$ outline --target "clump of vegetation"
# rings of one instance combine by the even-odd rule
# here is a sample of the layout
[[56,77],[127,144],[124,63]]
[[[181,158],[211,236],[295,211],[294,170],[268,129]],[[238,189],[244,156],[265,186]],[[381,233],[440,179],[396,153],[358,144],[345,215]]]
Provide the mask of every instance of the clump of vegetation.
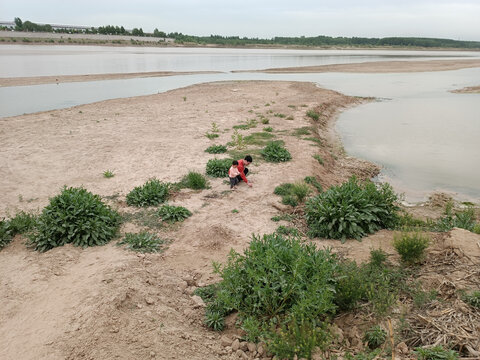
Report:
[[319,162],[319,164],[324,165],[324,161],[322,157],[318,154],[315,154],[311,156]]
[[334,312],[334,273],[337,265],[334,256],[327,250],[317,250],[314,245],[304,244],[293,238],[287,238],[275,233],[261,237],[254,236],[244,256],[232,250],[224,267],[216,266],[216,270],[222,278],[215,299],[207,305],[207,313],[216,309],[217,313],[227,313],[233,310],[238,311],[242,325],[250,339],[260,335],[267,343],[269,351],[281,358],[290,358],[294,356],[310,358],[313,349],[317,346],[325,346],[329,336],[322,322],[328,314]]
[[371,349],[375,349],[379,347],[384,344],[387,335],[386,331],[379,326],[380,325],[375,325],[366,331],[364,336],[363,339],[364,342],[368,343],[368,347]]
[[445,350],[442,346],[438,345],[431,348],[416,348],[414,352],[417,356],[419,360],[455,360],[459,359],[458,353],[453,350]]
[[199,190],[208,188],[208,181],[206,177],[202,174],[201,174],[197,172],[191,171],[186,175],[185,175],[179,183],[179,187],[184,188],[188,188],[196,190]]
[[403,262],[407,264],[412,265],[419,262],[423,260],[425,251],[429,244],[429,238],[425,235],[419,232],[402,232],[400,233],[396,233],[394,236],[393,246],[399,254]]
[[192,214],[189,210],[184,207],[180,206],[175,206],[167,205],[167,204],[162,206],[158,209],[157,214],[161,217],[162,221],[167,221],[172,223],[182,221],[191,216]]
[[284,118],[286,117],[286,115],[282,113],[275,113],[274,115],[275,117]]
[[235,147],[238,150],[244,149],[246,146],[245,139],[244,141],[244,136],[237,131],[239,130],[235,130],[232,136],[231,135],[232,140],[229,144],[229,146]]
[[285,162],[291,160],[291,155],[289,151],[285,148],[278,142],[272,141],[267,144],[265,148],[261,151],[262,156],[264,157],[266,161],[273,162]]
[[211,159],[207,162],[206,169],[206,174],[213,177],[227,177],[228,175],[228,171],[232,164],[233,159],[227,158],[225,159]]
[[321,113],[319,113],[314,110],[308,110],[306,113],[306,115],[312,119],[312,120],[317,121],[319,120],[320,114]]
[[25,211],[19,211],[13,218],[9,220],[9,227],[13,235],[20,234],[24,234],[34,230],[38,220],[38,216],[33,214],[24,212]]
[[306,178],[305,176],[304,182],[308,184],[313,186],[319,193],[323,192],[323,188],[322,186],[314,176],[307,176]]
[[282,203],[286,205],[296,206],[300,203],[302,203],[311,191],[307,184],[298,182],[300,183],[284,183],[278,186],[274,190],[274,194],[282,196]]
[[219,137],[219,134],[215,133],[208,133],[208,131],[205,135],[207,138],[211,140]]
[[162,182],[154,178],[147,181],[144,185],[135,187],[126,197],[126,201],[129,206],[145,207],[146,206],[154,206],[164,202],[168,199],[170,189],[171,185],[167,183]]
[[10,225],[8,220],[3,219],[1,220],[0,221],[0,250],[4,248],[6,246],[11,242],[13,235],[13,233],[10,227]]
[[212,122],[211,125],[211,131],[212,133],[216,133],[220,132],[220,130],[218,126],[215,122]]
[[116,244],[119,246],[125,245],[125,249],[126,248],[133,251],[144,253],[157,253],[163,251],[167,242],[161,239],[154,234],[147,232],[143,232],[139,233],[126,233],[123,239]]
[[64,245],[70,243],[76,246],[86,247],[105,244],[115,237],[120,223],[120,217],[118,213],[102,202],[100,197],[89,192],[82,188],[69,188],[65,187],[60,194],[50,199],[50,203],[43,210],[39,217],[34,231],[30,237],[32,243],[38,251],[46,251],[55,247]]
[[233,129],[242,130],[247,130],[251,128],[255,128],[256,127],[258,122],[257,121],[256,119],[248,119],[245,124],[234,125],[233,128]]
[[435,230],[440,231],[449,231],[455,227],[461,228],[465,229],[469,231],[473,231],[476,225],[476,219],[474,209],[471,207],[463,211],[458,211],[453,214],[452,208],[453,204],[449,203],[447,206],[445,212],[445,216],[438,220],[435,227]]
[[110,178],[114,177],[114,175],[113,171],[109,170],[107,170],[103,172],[103,176],[106,178]]
[[311,127],[300,127],[302,128],[297,128],[293,131],[292,135],[296,136],[309,135],[311,134]]
[[475,308],[480,309],[480,291],[478,290],[477,290],[470,293],[464,293],[462,296],[462,300],[466,303]]
[[339,186],[334,186],[322,193],[309,199],[306,203],[305,213],[310,236],[345,240],[349,238],[359,239],[383,228],[391,228],[396,224],[398,207],[396,204],[397,198],[390,185],[386,183],[378,186],[370,181],[361,182],[355,177],[351,177],[349,181]]
[[245,143],[249,145],[263,145],[269,140],[275,137],[276,136],[268,132],[256,132],[244,137]]
[[209,147],[204,151],[211,154],[215,154],[224,153],[227,151],[227,147],[223,145],[213,145]]
[[271,127],[265,127],[264,126],[263,131],[268,132],[273,132],[273,128]]

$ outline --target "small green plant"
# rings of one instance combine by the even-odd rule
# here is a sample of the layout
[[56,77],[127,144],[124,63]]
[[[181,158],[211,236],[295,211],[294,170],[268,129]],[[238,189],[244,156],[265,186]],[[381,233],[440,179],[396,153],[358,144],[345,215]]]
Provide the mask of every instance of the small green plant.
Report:
[[480,291],[478,290],[477,290],[470,293],[464,293],[462,296],[462,300],[466,303],[475,308],[480,309]]
[[43,210],[39,217],[34,231],[30,236],[30,241],[38,251],[46,251],[58,246],[63,246],[64,244],[71,243],[76,246],[86,247],[105,244],[115,237],[120,223],[120,215],[102,202],[100,197],[89,192],[83,188],[70,188],[64,187],[60,194],[50,199],[50,203]]
[[154,206],[164,202],[168,199],[170,187],[170,184],[166,183],[163,183],[157,179],[154,178],[147,181],[144,185],[136,187],[126,196],[126,201],[129,206],[136,206],[141,207],[150,206]]
[[282,113],[275,113],[274,115],[275,117],[284,118],[286,117],[286,115]]
[[312,119],[312,120],[317,121],[319,120],[320,114],[314,110],[308,110],[306,113],[306,115]]
[[379,347],[384,344],[387,336],[387,332],[378,325],[375,325],[366,331],[364,336],[363,338],[364,342],[367,342],[370,349],[375,349]]
[[281,225],[282,226],[276,227],[278,228],[274,231],[277,233],[281,235],[288,236],[293,236],[298,237],[300,236],[300,232],[296,228],[292,227],[289,227]]
[[225,325],[225,320],[224,316],[225,316],[223,313],[218,311],[208,310],[205,315],[205,324],[210,328],[216,331],[221,331],[224,329]]
[[291,160],[291,156],[290,152],[279,143],[274,141],[270,142],[269,142],[261,152],[262,156],[264,157],[266,161],[273,162],[285,162]]
[[192,214],[189,210],[184,207],[179,206],[163,205],[158,209],[157,214],[161,217],[162,221],[167,221],[172,223],[176,222],[180,222],[191,216]]
[[206,174],[213,177],[227,177],[228,175],[228,171],[232,164],[232,159],[227,158],[225,159],[212,159],[208,160],[206,167]]
[[265,117],[262,117],[261,120],[262,124],[267,125],[265,124],[269,124],[269,119]]
[[201,174],[197,172],[191,171],[186,175],[185,175],[179,183],[180,188],[188,188],[196,190],[199,190],[208,188],[208,181],[206,177],[202,174]]
[[268,132],[256,132],[244,137],[245,144],[252,145],[256,145],[260,146],[265,145],[266,142],[271,139],[275,137],[276,136]]
[[324,165],[324,161],[322,157],[320,155],[316,154],[312,155],[312,157],[318,161],[321,165]]
[[263,131],[268,132],[273,132],[273,128],[271,127],[265,127],[264,126]]
[[318,145],[319,146],[321,146],[323,144],[321,140],[319,138],[311,137],[305,137],[307,138],[303,138],[303,140],[310,141],[311,141]]
[[218,126],[215,122],[212,122],[211,125],[211,131],[212,133],[216,133],[220,132],[220,130]]
[[286,120],[294,120],[294,117],[290,115],[290,116],[287,117]]
[[311,134],[311,127],[300,127],[302,128],[297,128],[293,131],[292,135],[296,136],[309,135]]
[[0,251],[10,243],[12,239],[14,234],[10,226],[10,222],[7,220],[4,219],[0,220]]
[[417,356],[419,360],[455,360],[459,359],[458,353],[453,350],[445,350],[442,346],[438,345],[431,348],[416,348],[414,352]]
[[287,214],[284,214],[280,215],[274,216],[270,219],[275,222],[284,221],[289,221],[289,222],[293,221],[296,217],[295,215]]
[[234,209],[230,212],[234,214],[239,213],[239,210],[235,209]]
[[126,248],[130,250],[145,253],[156,253],[164,251],[164,247],[167,241],[161,239],[154,234],[147,232],[143,232],[139,233],[126,233],[123,239],[116,244],[119,246],[125,245]]
[[380,267],[382,266],[387,262],[388,258],[388,254],[384,251],[381,249],[372,249],[370,252],[370,262],[373,266]]
[[227,151],[227,147],[223,145],[213,145],[209,147],[204,151],[211,154],[215,154],[224,153]]
[[206,133],[205,136],[209,139],[211,140],[219,137],[220,136],[216,133]]
[[308,184],[313,186],[319,193],[323,192],[323,188],[322,186],[314,176],[307,176],[306,178],[305,176],[304,182]]
[[299,182],[294,184],[290,183],[285,183],[278,186],[274,189],[274,194],[282,196],[282,203],[286,205],[296,206],[300,203],[303,202],[310,192],[312,190],[304,183]]
[[113,171],[109,170],[107,170],[103,172],[103,176],[106,178],[110,178],[114,177],[114,175]]
[[183,96],[183,101],[186,101],[187,99],[187,97],[185,96]]
[[246,146],[245,141],[243,135],[239,133],[237,129],[235,129],[233,134],[231,137],[232,140],[231,145],[232,146],[236,148],[238,150],[244,149]]
[[423,260],[425,251],[429,244],[429,238],[425,235],[419,232],[401,232],[395,234],[394,237],[393,245],[396,250],[399,254],[402,260],[405,264],[412,265],[419,262]]

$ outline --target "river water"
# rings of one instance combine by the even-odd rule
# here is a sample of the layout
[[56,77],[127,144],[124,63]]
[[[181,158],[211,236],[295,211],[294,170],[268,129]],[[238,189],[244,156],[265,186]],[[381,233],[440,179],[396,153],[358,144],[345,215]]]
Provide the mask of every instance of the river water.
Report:
[[435,190],[449,192],[465,200],[480,201],[480,168],[477,164],[480,157],[480,94],[453,94],[449,90],[480,84],[480,68],[438,72],[392,74],[355,74],[347,73],[287,74],[236,73],[229,71],[373,61],[449,59],[480,57],[480,52],[345,50],[284,50],[147,48],[70,46],[0,45],[0,77],[118,73],[157,71],[219,71],[223,73],[69,83],[0,88],[0,117],[61,108],[115,98],[145,95],[205,82],[229,80],[282,80],[315,82],[320,86],[356,96],[375,96],[378,101],[356,107],[344,112],[337,121],[337,128],[348,154],[377,163],[383,167],[379,178],[392,184],[397,192],[405,193],[406,201],[413,202],[425,200],[427,194]]

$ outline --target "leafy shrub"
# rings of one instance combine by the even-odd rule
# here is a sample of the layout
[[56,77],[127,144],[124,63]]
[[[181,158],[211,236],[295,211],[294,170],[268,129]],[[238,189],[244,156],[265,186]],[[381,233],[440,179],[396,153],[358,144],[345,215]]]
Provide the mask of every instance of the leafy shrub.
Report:
[[296,236],[296,237],[300,236],[300,233],[296,228],[292,227],[287,227],[282,225],[278,227],[277,228],[275,232],[278,234],[288,236]]
[[228,171],[232,164],[233,159],[227,158],[225,159],[212,159],[208,160],[206,167],[206,174],[213,177],[227,177],[228,175]]
[[359,301],[365,297],[364,284],[364,278],[362,275],[361,270],[354,261],[345,261],[339,265],[337,272],[337,281],[335,303],[338,306],[339,310],[349,310],[354,308]]
[[434,230],[445,232],[443,231],[449,231],[455,227],[461,228],[465,229],[469,231],[474,231],[475,225],[476,227],[475,213],[473,208],[470,208],[464,211],[456,212],[453,216],[451,208],[454,205],[449,202],[450,206],[447,206],[446,215],[437,221],[436,225],[434,228]]
[[187,209],[185,207],[179,206],[164,205],[159,208],[157,213],[161,218],[163,221],[174,222],[182,221],[192,215],[192,213]]
[[387,334],[385,330],[380,327],[379,325],[375,325],[366,331],[363,340],[368,343],[368,347],[371,349],[375,349],[381,346],[385,342]]
[[297,238],[287,238],[275,233],[260,237],[255,235],[243,255],[231,250],[227,263],[223,268],[216,264],[216,270],[222,278],[217,295],[224,307],[238,311],[240,319],[254,318],[258,327],[254,330],[253,321],[243,328],[253,333],[250,337],[256,337],[260,331],[268,345],[269,351],[282,357],[291,357],[292,353],[296,353],[299,357],[308,357],[314,347],[320,345],[326,336],[321,324],[326,315],[335,311],[333,300],[335,295],[335,282],[334,275],[337,265],[334,256],[327,250],[317,250],[313,244],[302,244]]
[[216,331],[222,331],[224,328],[225,324],[225,320],[224,316],[225,316],[222,312],[210,310],[207,310],[205,316],[205,324],[210,328]]
[[43,210],[37,221],[36,229],[30,237],[32,243],[38,251],[46,251],[55,247],[70,243],[76,246],[80,246],[84,247],[104,244],[108,242],[116,235],[120,221],[120,217],[118,213],[102,202],[100,197],[89,192],[83,188],[70,188],[64,187],[63,191],[58,195],[50,199],[50,203]]
[[265,148],[261,151],[262,156],[264,157],[266,161],[273,162],[285,162],[291,160],[291,155],[288,150],[283,147],[280,143],[272,141],[267,144]]
[[463,294],[462,299],[464,302],[472,306],[473,307],[480,309],[480,291],[477,290],[470,293],[467,293]]
[[191,171],[186,175],[185,175],[179,183],[180,187],[193,189],[196,190],[204,189],[208,188],[208,181],[204,175],[196,172]]
[[323,158],[319,155],[317,154],[312,155],[313,158],[317,160],[319,164],[324,165],[324,161]]
[[273,128],[271,127],[265,127],[264,126],[263,131],[268,132],[272,132],[273,130]]
[[480,234],[480,223],[476,223],[478,224],[475,224],[472,230],[472,232],[477,233],[475,234]]
[[417,356],[419,360],[454,360],[459,359],[458,353],[452,350],[445,350],[442,346],[438,345],[431,348],[416,348],[414,352]]
[[370,264],[372,264],[372,266],[376,266],[379,267],[384,265],[388,258],[388,254],[384,251],[381,249],[374,249],[370,251]]
[[145,253],[154,253],[163,252],[166,241],[159,238],[154,234],[146,232],[142,232],[140,233],[126,233],[122,241],[118,242],[117,246],[125,245],[126,248],[130,250]]
[[126,196],[126,201],[129,206],[139,206],[137,207],[153,206],[157,205],[166,201],[169,195],[170,184],[166,183],[163,183],[157,179],[154,178],[147,181],[144,185],[136,187]]
[[209,147],[205,150],[205,152],[213,154],[225,153],[227,151],[227,147],[223,145],[213,145]]
[[397,197],[388,183],[377,186],[370,181],[363,182],[359,181],[353,176],[349,181],[339,186],[335,186],[307,201],[305,214],[311,237],[323,237],[344,240],[348,238],[359,239],[380,229],[393,227],[397,219],[396,212],[398,208],[396,204]]
[[275,136],[269,132],[256,132],[244,137],[244,140],[247,145],[254,145],[263,146],[269,140],[276,137]]
[[425,250],[429,244],[429,238],[421,233],[419,232],[407,233],[409,232],[402,232],[394,235],[393,245],[396,250],[399,254],[403,262],[407,264],[414,264],[419,262],[423,259]]

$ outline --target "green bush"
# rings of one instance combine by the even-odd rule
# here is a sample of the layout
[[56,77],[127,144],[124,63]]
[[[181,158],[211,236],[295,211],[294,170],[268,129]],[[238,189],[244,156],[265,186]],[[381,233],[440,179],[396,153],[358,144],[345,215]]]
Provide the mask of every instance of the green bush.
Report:
[[216,266],[216,270],[222,278],[217,295],[218,300],[223,304],[223,308],[238,310],[240,319],[257,318],[258,322],[252,321],[242,327],[250,332],[245,335],[256,338],[260,332],[267,343],[269,351],[282,357],[290,357],[294,352],[300,357],[308,357],[314,347],[322,344],[326,335],[322,325],[322,319],[335,311],[334,299],[335,293],[335,272],[337,265],[335,258],[328,250],[317,250],[313,244],[304,244],[295,238],[287,238],[275,233],[260,237],[255,235],[243,255],[231,250],[227,263],[223,268]]
[[227,151],[227,147],[223,145],[213,145],[209,147],[204,151],[211,154],[215,154],[224,153]]
[[232,163],[233,159],[227,158],[225,159],[212,159],[208,160],[206,167],[206,174],[213,177],[227,177],[229,169],[232,165]]
[[291,155],[288,150],[283,147],[279,142],[272,141],[267,144],[265,148],[261,151],[262,156],[264,157],[266,161],[273,162],[285,162],[291,160]]
[[317,121],[319,120],[320,114],[314,110],[308,110],[306,113],[306,115],[312,119],[312,120]]
[[188,174],[183,177],[179,184],[180,187],[184,188],[188,188],[196,190],[204,189],[208,188],[208,181],[206,177],[202,174],[196,172],[190,171]]
[[365,297],[364,282],[364,278],[361,272],[361,270],[354,261],[345,261],[339,265],[337,272],[337,281],[335,303],[341,311],[350,310],[354,308],[360,300],[361,300]]
[[414,352],[417,356],[419,360],[454,360],[459,359],[458,353],[452,350],[445,350],[442,346],[438,345],[431,348],[416,348]]
[[393,227],[397,220],[397,213],[398,208],[396,204],[397,197],[389,184],[376,185],[370,181],[360,182],[353,176],[349,181],[339,186],[334,186],[322,193],[306,201],[305,213],[310,236],[345,240],[349,238],[359,239],[380,229]]
[[120,223],[120,215],[102,202],[100,197],[89,192],[83,188],[70,188],[64,187],[61,193],[55,197],[50,199],[49,205],[44,208],[38,219],[35,230],[30,237],[32,243],[37,251],[46,251],[55,247],[70,243],[76,246],[86,247],[105,244],[115,237]]
[[451,206],[447,206],[446,215],[437,221],[436,225],[433,230],[444,232],[449,231],[455,227],[462,228],[474,232],[475,226],[477,225],[476,222],[475,213],[473,207],[463,211],[457,212],[453,215],[451,210]]
[[130,250],[145,253],[154,253],[163,252],[166,241],[159,238],[154,234],[146,232],[142,232],[140,233],[126,233],[123,239],[116,244],[119,246],[125,245],[126,248]]
[[424,257],[424,253],[429,244],[429,238],[425,235],[419,232],[403,232],[397,233],[394,236],[393,246],[399,254],[403,262],[410,265],[420,262]]
[[179,206],[163,205],[158,209],[157,214],[161,217],[162,221],[175,222],[183,221],[184,220],[192,215],[192,213],[187,209],[185,207]]
[[127,204],[130,206],[144,207],[149,206],[154,206],[164,202],[168,199],[170,187],[170,184],[166,183],[163,183],[157,179],[154,178],[147,181],[144,185],[135,187],[126,197]]
[[305,176],[304,182],[308,184],[313,186],[319,193],[323,192],[323,188],[322,186],[314,176],[307,176],[306,178]]
[[368,343],[368,347],[371,349],[375,349],[381,346],[385,342],[387,335],[386,331],[379,326],[380,325],[375,325],[366,331],[364,337],[363,336],[363,341]]

